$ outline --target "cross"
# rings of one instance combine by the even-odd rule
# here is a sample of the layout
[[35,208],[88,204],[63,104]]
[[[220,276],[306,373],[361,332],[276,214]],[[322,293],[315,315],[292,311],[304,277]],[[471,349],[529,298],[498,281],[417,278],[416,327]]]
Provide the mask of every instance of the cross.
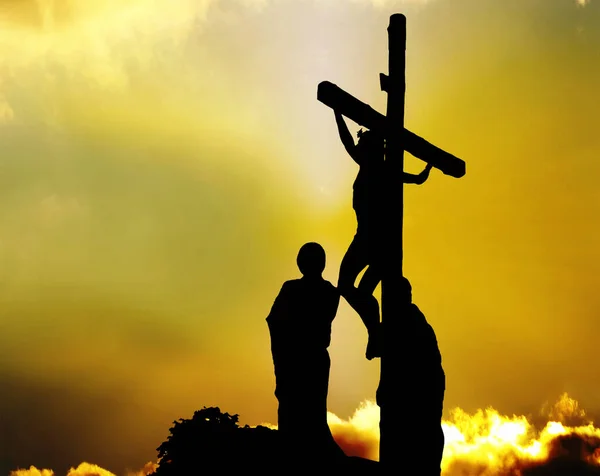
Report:
[[[457,178],[464,176],[466,172],[465,162],[404,128],[406,45],[406,17],[401,14],[392,14],[388,29],[389,75],[380,74],[380,87],[388,96],[386,117],[332,83],[325,81],[318,84],[317,99],[363,127],[383,131],[387,140],[385,157],[386,177],[401,177],[404,166],[404,150],[450,176]],[[402,274],[403,248],[402,244],[403,188],[402,181],[390,180],[385,183],[385,202],[382,216],[384,232],[378,259],[382,269],[382,289],[381,304],[382,326],[394,316],[398,317],[406,303],[402,302],[400,290]],[[393,395],[380,403],[380,462],[386,471],[401,472],[406,463],[398,455],[404,451],[410,452],[410,448],[402,448],[396,435],[402,432],[402,411],[411,411],[404,409],[395,410]],[[384,333],[383,352],[381,363],[380,386],[385,380],[391,383],[385,388],[397,388],[396,392],[411,391],[396,385],[400,369],[393,369],[394,360],[388,358],[402,336],[395,336]]]

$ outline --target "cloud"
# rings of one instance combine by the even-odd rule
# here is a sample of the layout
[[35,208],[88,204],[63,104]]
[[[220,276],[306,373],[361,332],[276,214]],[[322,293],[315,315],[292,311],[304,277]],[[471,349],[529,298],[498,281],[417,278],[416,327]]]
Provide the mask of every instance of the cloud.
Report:
[[146,476],[152,473],[157,469],[158,465],[159,464],[151,461],[145,464],[140,470],[134,471],[128,471],[125,476]]
[[336,440],[348,456],[357,456],[373,460],[377,460],[379,451],[379,408],[373,401],[366,401],[361,404],[351,417],[347,420],[341,419],[332,413],[328,413],[328,422],[332,432]]
[[[54,471],[47,469],[38,469],[31,465],[28,469],[22,469],[12,470],[9,476],[54,476]],[[105,475],[107,472],[103,470]]]
[[[97,465],[84,462],[74,468],[70,468],[66,476],[115,476],[115,474]],[[47,469],[38,469],[31,465],[28,469],[18,469],[10,472],[9,476],[55,476],[54,471]],[[152,462],[147,462],[141,470],[133,471],[127,471],[125,476],[146,476],[155,471],[157,464]]]
[[[449,418],[443,420],[442,425],[445,437],[445,444],[442,471],[443,476],[465,475],[496,476],[511,474],[533,474],[542,476],[556,474],[556,468],[562,466],[566,474],[600,474],[600,428],[595,427],[594,423],[584,418],[585,412],[574,399],[564,393],[552,405],[544,404],[541,411],[546,417],[541,426],[537,426],[525,415],[503,415],[491,407],[470,413],[458,408],[451,409]],[[328,422],[335,439],[347,455],[377,460],[379,448],[379,409],[375,402],[365,400],[348,420],[341,419],[332,413],[328,413]],[[410,428],[398,428],[398,432],[411,432]]]
[[[462,475],[497,476],[509,474],[528,474],[540,476],[556,474],[600,474],[600,430],[591,423],[585,425],[569,426],[557,421],[548,421],[540,428],[536,428],[525,416],[503,415],[490,407],[470,414],[459,408],[452,409],[449,418],[441,422],[446,440],[442,465],[442,476]],[[341,419],[332,413],[328,415],[329,424],[335,439],[349,456],[357,456],[377,460],[379,439],[379,409],[373,401],[363,402],[348,420]],[[579,418],[582,414],[577,402],[564,393],[549,410],[556,412],[562,419]],[[71,469],[66,476],[115,476],[110,472],[93,464],[83,463]],[[40,470],[33,466],[28,469],[11,471],[10,476],[54,476],[54,472],[47,469]],[[150,462],[138,471],[127,471],[126,476],[145,476],[157,468],[158,463]],[[397,428],[403,432],[410,432],[410,428]],[[273,429],[276,425],[266,424]]]

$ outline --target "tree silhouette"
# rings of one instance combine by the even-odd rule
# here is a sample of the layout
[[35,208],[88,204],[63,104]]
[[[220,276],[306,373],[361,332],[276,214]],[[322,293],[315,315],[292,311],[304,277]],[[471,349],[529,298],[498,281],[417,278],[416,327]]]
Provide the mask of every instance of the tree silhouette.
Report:
[[[278,435],[278,431],[263,426],[251,427],[247,425],[239,427],[237,414],[222,413],[219,407],[205,407],[201,410],[196,411],[191,419],[179,419],[169,431],[171,435],[157,448],[159,463],[154,473],[148,476],[187,476],[199,474],[233,474],[239,471],[250,472],[258,471],[262,474],[297,474],[300,469],[323,470],[327,467],[311,454],[312,441],[308,441],[299,448],[283,448]],[[364,476],[378,473],[378,463],[358,457],[350,457],[337,463],[335,469],[357,471]]]
[[261,426],[252,428],[247,425],[243,427],[238,426],[238,414],[222,413],[219,407],[205,407],[201,410],[196,411],[191,419],[179,419],[170,430],[171,435],[157,448],[159,463],[154,476],[180,476],[192,474],[202,474],[202,470],[218,468],[220,472],[227,474],[231,471],[246,470],[263,467],[277,457],[277,431]]

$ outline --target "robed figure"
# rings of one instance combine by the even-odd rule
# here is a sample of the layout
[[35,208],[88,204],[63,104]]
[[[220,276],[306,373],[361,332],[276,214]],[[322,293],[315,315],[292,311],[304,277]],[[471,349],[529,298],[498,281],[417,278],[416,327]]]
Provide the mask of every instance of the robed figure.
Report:
[[345,455],[336,444],[327,423],[327,401],[330,364],[328,349],[331,339],[331,327],[339,305],[340,295],[335,286],[321,276],[325,267],[326,257],[324,249],[318,243],[307,243],[301,247],[297,257],[297,264],[302,274],[302,278],[286,281],[283,285],[266,320],[269,328],[276,381],[275,395],[278,401],[278,431],[287,447],[299,452],[304,450],[312,455],[334,460]]
[[[422,476],[440,476],[445,439],[442,427],[443,405],[446,386],[446,378],[442,363],[442,359],[435,331],[417,305],[412,302],[412,288],[408,279],[402,277],[400,291],[404,296],[399,296],[406,305],[400,314],[388,318],[382,325],[382,332],[397,337],[396,344],[384,350],[391,375],[385,380],[386,386],[380,382],[376,397],[378,405],[398,408],[402,413],[397,421],[381,420],[381,425],[393,425],[401,420],[404,430],[397,438],[399,454],[411,461],[419,468],[418,474]],[[400,387],[405,390],[400,393],[396,392],[394,387]],[[406,445],[402,443],[403,438],[408,439]],[[403,450],[408,452],[402,455]]]

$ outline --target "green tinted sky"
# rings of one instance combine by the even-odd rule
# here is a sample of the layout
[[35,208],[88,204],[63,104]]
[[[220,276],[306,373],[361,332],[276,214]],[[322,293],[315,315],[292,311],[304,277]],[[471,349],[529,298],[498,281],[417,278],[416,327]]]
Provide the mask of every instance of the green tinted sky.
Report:
[[[277,420],[269,345],[264,319],[282,282],[296,276],[295,255],[305,241],[320,241],[328,252],[327,278],[336,282],[339,262],[355,231],[350,189],[357,170],[340,145],[332,112],[316,100],[316,84],[328,79],[384,112],[386,95],[379,91],[378,74],[387,71],[387,29],[390,13],[403,12],[408,20],[406,127],[467,161],[467,175],[458,181],[434,171],[425,187],[406,189],[405,272],[413,283],[415,299],[437,331],[448,380],[446,408],[459,405],[468,410],[491,405],[507,413],[533,411],[565,390],[593,410],[600,390],[595,362],[598,331],[600,252],[599,210],[600,3],[579,4],[574,0],[290,1],[0,1],[0,377],[9,392],[0,392],[0,413],[8,416],[3,444],[11,468],[32,464],[57,469],[86,460],[116,471],[152,460],[173,419],[188,416],[203,406],[217,405],[251,424]],[[334,326],[329,407],[337,416],[349,416],[362,400],[374,397],[379,364],[363,359],[366,335],[357,316],[343,303]],[[417,172],[422,164],[408,157],[407,170]]]

